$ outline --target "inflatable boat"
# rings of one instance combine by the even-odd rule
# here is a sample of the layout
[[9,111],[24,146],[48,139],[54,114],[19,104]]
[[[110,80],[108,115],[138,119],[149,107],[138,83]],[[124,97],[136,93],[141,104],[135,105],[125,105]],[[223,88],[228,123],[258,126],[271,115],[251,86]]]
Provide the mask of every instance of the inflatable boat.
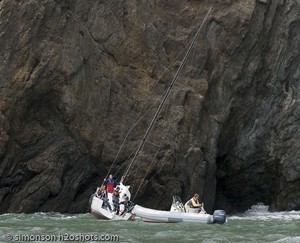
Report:
[[199,209],[191,209],[187,212],[180,200],[179,197],[174,196],[172,205],[170,211],[157,210],[153,209],[146,208],[138,205],[135,205],[132,211],[136,216],[140,217],[143,221],[147,222],[164,223],[190,222],[213,224],[215,223],[220,224],[224,224],[226,221],[226,214],[224,210],[215,210],[212,215],[206,213],[203,208],[199,213]]

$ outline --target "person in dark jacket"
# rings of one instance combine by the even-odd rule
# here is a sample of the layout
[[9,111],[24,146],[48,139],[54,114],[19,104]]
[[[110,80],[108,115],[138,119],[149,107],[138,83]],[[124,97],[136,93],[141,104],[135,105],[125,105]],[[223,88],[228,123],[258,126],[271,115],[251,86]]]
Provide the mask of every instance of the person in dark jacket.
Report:
[[113,211],[117,213],[115,214],[119,214],[119,200],[120,188],[117,186],[114,190],[112,197],[113,207]]

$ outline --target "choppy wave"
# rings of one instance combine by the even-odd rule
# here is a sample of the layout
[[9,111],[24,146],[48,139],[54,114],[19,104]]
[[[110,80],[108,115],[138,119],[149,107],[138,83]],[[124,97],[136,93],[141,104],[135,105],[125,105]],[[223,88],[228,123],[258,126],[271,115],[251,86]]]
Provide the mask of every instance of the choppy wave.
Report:
[[290,236],[283,238],[274,242],[279,243],[288,243],[286,242],[291,243],[299,243],[300,241],[300,236],[294,236],[296,237]]
[[230,216],[227,223],[223,225],[215,225],[188,223],[168,224],[151,224],[140,221],[106,221],[98,220],[90,214],[71,214],[49,213],[19,214],[4,214],[0,215],[0,242],[3,242],[4,236],[35,235],[45,234],[46,235],[74,235],[78,234],[89,235],[93,234],[118,235],[120,238],[120,242],[185,242],[189,241],[194,242],[250,242],[265,242],[300,242],[300,211],[280,212],[270,212],[268,206],[262,204],[258,204],[253,206],[243,214]]
[[88,213],[84,214],[65,214],[54,212],[35,212],[37,213],[27,214],[22,213],[18,214],[12,213],[1,214],[0,216],[0,220],[9,220],[20,221],[24,220],[37,219],[50,218],[53,220],[71,220],[73,219],[88,218],[92,216]]
[[287,221],[296,219],[300,219],[300,211],[287,211],[271,212],[269,211],[269,207],[270,206],[259,203],[260,204],[254,205],[248,210],[245,213],[237,215],[231,216],[228,218],[233,219],[238,219],[245,220],[243,219],[254,220],[283,220]]

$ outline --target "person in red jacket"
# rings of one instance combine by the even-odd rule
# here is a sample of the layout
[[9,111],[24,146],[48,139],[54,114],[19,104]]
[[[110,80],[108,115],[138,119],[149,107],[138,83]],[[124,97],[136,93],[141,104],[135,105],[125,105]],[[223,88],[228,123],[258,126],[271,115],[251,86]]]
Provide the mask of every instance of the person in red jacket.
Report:
[[104,183],[106,186],[107,195],[108,201],[110,205],[111,208],[113,208],[113,201],[112,194],[113,196],[114,189],[116,185],[116,181],[114,179],[112,174],[110,174],[108,179],[106,179]]
[[116,183],[114,179],[113,180],[113,176],[114,175],[110,174],[108,179],[105,180],[106,189],[107,193],[112,193],[114,192],[114,188],[116,185]]

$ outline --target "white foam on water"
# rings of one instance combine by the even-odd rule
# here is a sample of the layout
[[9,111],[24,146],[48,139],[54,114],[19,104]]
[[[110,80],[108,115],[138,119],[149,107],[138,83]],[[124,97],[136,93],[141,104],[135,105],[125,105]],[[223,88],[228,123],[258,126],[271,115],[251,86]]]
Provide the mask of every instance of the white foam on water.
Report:
[[288,243],[286,242],[293,243],[299,243],[300,241],[300,236],[294,236],[296,237],[291,236],[287,236],[289,237],[286,237],[282,239],[281,239],[274,242],[283,243]]
[[240,219],[261,220],[285,220],[287,221],[296,219],[300,219],[300,211],[288,211],[270,212],[269,210],[269,206],[261,203],[257,203],[259,204],[254,205],[244,213],[239,215],[229,216],[230,219]]
[[56,212],[38,212],[33,214],[32,213],[32,217],[40,217],[40,216],[45,218],[49,218],[49,217],[53,220],[67,220],[83,218],[90,216],[90,214],[89,213],[83,214],[63,214]]

